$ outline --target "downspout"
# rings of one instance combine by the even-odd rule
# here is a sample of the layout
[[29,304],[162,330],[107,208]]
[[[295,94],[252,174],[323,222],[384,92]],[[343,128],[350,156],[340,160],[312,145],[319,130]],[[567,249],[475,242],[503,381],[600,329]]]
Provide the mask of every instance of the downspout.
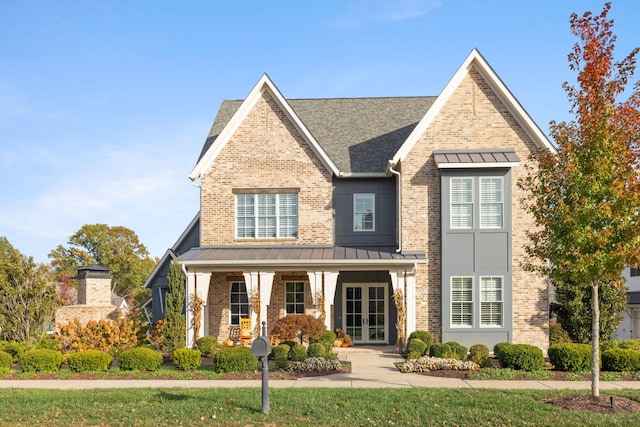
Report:
[[398,199],[397,206],[397,223],[398,229],[397,233],[398,239],[398,248],[395,253],[402,253],[402,190],[401,173],[393,169],[394,165],[389,161],[389,171],[393,174],[397,176],[397,195]]

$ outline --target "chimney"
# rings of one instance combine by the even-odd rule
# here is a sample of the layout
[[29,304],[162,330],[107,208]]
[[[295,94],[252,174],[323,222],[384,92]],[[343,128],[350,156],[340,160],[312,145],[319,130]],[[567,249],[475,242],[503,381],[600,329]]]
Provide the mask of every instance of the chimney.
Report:
[[78,276],[77,274],[78,285],[77,304],[96,306],[111,305],[111,277],[109,268],[98,265],[89,265],[78,269]]

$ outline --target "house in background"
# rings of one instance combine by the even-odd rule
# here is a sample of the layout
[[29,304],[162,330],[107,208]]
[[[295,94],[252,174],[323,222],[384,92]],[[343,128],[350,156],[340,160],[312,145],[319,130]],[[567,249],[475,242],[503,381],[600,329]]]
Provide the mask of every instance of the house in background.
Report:
[[[472,51],[438,96],[363,98],[286,99],[266,74],[261,78],[244,100],[223,101],[190,179],[200,181],[199,243],[177,257],[187,274],[187,298],[196,293],[206,302],[200,331],[224,341],[242,317],[250,317],[255,328],[264,320],[269,328],[282,316],[305,313],[322,318],[328,329],[343,328],[356,344],[395,344],[399,334],[428,329],[444,342],[453,340],[465,345],[509,342],[548,347],[548,281],[522,269],[528,230],[535,221],[519,206],[522,193],[515,184],[526,174],[524,166],[533,150],[553,149],[549,141],[477,50]],[[163,316],[163,275],[159,272],[146,283],[153,288],[153,320]],[[399,308],[407,314],[399,332],[396,325]],[[187,345],[193,344],[193,331],[187,330]],[[193,221],[185,233],[195,233]]]
[[634,268],[627,268],[623,273],[626,280],[626,285],[630,288],[627,293],[628,305],[626,310],[622,312],[623,319],[618,328],[613,338],[616,339],[635,339],[640,338],[640,267]]

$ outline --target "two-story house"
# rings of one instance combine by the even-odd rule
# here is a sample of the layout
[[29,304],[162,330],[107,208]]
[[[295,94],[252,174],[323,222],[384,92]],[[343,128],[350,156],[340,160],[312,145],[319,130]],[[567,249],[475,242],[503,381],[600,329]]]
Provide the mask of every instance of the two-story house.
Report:
[[[242,101],[223,101],[190,179],[200,185],[199,245],[176,257],[186,272],[188,296],[197,292],[206,303],[201,330],[223,341],[241,317],[251,317],[255,326],[266,320],[268,327],[284,315],[306,313],[323,318],[328,329],[342,328],[359,344],[394,344],[398,336],[397,320],[398,306],[406,315],[403,331],[429,330],[443,342],[455,340],[465,345],[483,343],[491,347],[498,342],[530,343],[545,349],[548,345],[548,281],[522,269],[526,231],[534,226],[533,219],[520,207],[521,192],[515,183],[526,173],[524,166],[533,150],[553,149],[549,141],[477,50],[472,51],[438,96],[366,98],[287,99],[265,74]],[[163,288],[152,280],[154,317],[161,315]],[[194,334],[188,330],[188,346]]]

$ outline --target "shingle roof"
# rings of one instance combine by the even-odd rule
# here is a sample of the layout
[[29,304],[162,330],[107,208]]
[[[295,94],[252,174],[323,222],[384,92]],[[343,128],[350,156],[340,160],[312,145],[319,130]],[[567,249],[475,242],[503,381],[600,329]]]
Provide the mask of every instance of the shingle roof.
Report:
[[[331,159],[337,165],[341,172],[350,173],[380,173],[385,172],[388,160],[392,159],[395,154],[411,132],[426,113],[437,97],[426,97],[347,98],[321,99],[292,99],[286,100],[309,131]],[[242,103],[241,99],[233,101],[223,101],[211,129],[200,155],[200,160]]]

